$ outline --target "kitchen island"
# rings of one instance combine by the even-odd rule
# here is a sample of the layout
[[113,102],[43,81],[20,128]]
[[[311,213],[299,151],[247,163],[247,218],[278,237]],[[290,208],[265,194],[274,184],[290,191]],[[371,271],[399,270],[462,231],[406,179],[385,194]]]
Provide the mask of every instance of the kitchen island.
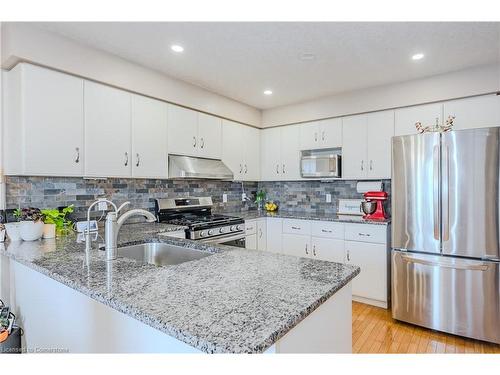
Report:
[[161,233],[176,229],[160,224],[131,224],[123,227],[119,239],[119,246],[148,242],[162,242],[213,253],[205,258],[172,266],[159,267],[125,258],[104,262],[104,252],[96,249],[99,239],[87,253],[83,242],[78,243],[74,234],[61,239],[30,242],[6,243],[1,248],[1,298],[12,307],[25,331],[25,346],[28,351],[39,347],[72,352],[196,352],[219,353],[304,352],[351,352],[351,281],[360,271],[358,267],[336,263],[196,242],[168,237]]

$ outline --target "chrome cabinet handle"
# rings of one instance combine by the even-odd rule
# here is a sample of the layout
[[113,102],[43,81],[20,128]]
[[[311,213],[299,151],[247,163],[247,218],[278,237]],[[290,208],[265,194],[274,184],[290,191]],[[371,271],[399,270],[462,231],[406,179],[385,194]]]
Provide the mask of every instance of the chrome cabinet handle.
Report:
[[279,174],[279,164],[277,164],[276,167],[276,173]]
[[203,136],[200,140],[201,144],[200,143],[200,148],[203,149],[204,147],[204,140]]
[[350,255],[349,250],[346,251],[347,261],[350,261]]
[[439,190],[440,169],[439,167],[440,151],[439,146],[435,145],[433,151],[433,214],[434,230],[433,236],[435,240],[440,240],[440,232],[439,217],[440,215]]
[[291,228],[295,230],[299,230],[302,228],[293,226]]
[[259,238],[262,238],[263,233],[261,228],[259,228]]
[[315,132],[315,142],[317,142],[318,141],[317,132]]
[[80,148],[78,147],[75,148],[76,154],[76,156],[74,160],[75,163],[79,163],[80,159]]
[[238,165],[240,166],[239,173],[241,174],[243,170],[243,167],[241,163]]
[[329,230],[322,229],[321,231],[324,233],[333,233],[331,232],[333,231]]
[[197,140],[195,136],[193,136],[193,147],[196,147],[197,143]]
[[308,252],[308,246],[306,243],[305,248],[305,252],[308,256],[309,253]]
[[126,152],[124,153],[125,159],[124,166],[128,166],[129,160],[128,152]]
[[450,222],[449,206],[450,196],[449,182],[450,178],[450,162],[449,147],[445,145],[441,149],[442,157],[441,177],[442,183],[442,199],[441,203],[442,223],[442,241],[449,241],[450,226],[449,222]]
[[314,246],[313,244],[313,255],[316,256],[315,244]]
[[247,174],[248,170],[247,164],[245,164],[245,168],[244,173]]
[[136,153],[136,157],[137,161],[136,163],[136,167],[139,167],[140,163],[140,157],[139,153]]
[[282,167],[282,173],[285,174],[285,164],[283,164]]
[[370,237],[370,234],[366,233],[368,234],[362,233],[361,232],[357,234],[360,236],[363,236]]
[[325,131],[322,131],[322,139],[324,142],[325,138]]
[[373,169],[373,162],[371,159],[370,161],[369,168],[371,172]]
[[361,163],[361,171],[364,171],[364,160],[362,160]]

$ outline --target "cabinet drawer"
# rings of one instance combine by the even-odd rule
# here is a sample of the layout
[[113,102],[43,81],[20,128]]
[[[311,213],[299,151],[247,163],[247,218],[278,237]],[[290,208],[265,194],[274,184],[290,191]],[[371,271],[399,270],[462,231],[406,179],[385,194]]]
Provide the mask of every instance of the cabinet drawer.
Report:
[[344,239],[344,224],[342,223],[326,221],[312,221],[311,224],[311,230],[312,236],[319,237],[338,239]]
[[355,241],[376,243],[380,243],[385,244],[387,241],[387,226],[383,225],[363,224],[345,224],[345,239],[351,241]]
[[245,222],[245,227],[246,235],[250,235],[258,233],[257,232],[257,221],[255,220],[248,220],[246,221]]
[[311,224],[308,220],[288,219],[283,219],[283,233],[297,234],[304,235],[310,235],[311,233]]

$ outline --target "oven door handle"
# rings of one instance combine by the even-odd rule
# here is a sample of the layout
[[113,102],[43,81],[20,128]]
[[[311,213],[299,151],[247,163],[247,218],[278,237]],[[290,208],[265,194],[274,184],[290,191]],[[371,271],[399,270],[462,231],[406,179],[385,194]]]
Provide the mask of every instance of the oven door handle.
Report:
[[229,236],[215,237],[203,239],[199,239],[200,242],[204,243],[219,244],[236,240],[243,239],[245,238],[245,234],[243,232],[235,235]]

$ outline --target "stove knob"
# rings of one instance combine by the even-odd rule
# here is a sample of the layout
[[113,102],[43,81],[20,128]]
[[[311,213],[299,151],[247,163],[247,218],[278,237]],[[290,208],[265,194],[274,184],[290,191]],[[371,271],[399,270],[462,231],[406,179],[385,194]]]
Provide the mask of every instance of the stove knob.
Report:
[[232,231],[232,232],[237,230],[237,227],[233,225],[233,226],[230,227],[230,231]]
[[220,228],[219,230],[219,234],[220,232],[221,234],[225,232],[225,228]]
[[205,231],[201,231],[200,233],[200,237],[205,237],[206,236],[206,232]]
[[208,235],[211,235],[215,232],[211,229],[209,230],[208,231]]
[[237,225],[236,229],[239,230],[243,230],[243,226],[240,224],[241,225]]

